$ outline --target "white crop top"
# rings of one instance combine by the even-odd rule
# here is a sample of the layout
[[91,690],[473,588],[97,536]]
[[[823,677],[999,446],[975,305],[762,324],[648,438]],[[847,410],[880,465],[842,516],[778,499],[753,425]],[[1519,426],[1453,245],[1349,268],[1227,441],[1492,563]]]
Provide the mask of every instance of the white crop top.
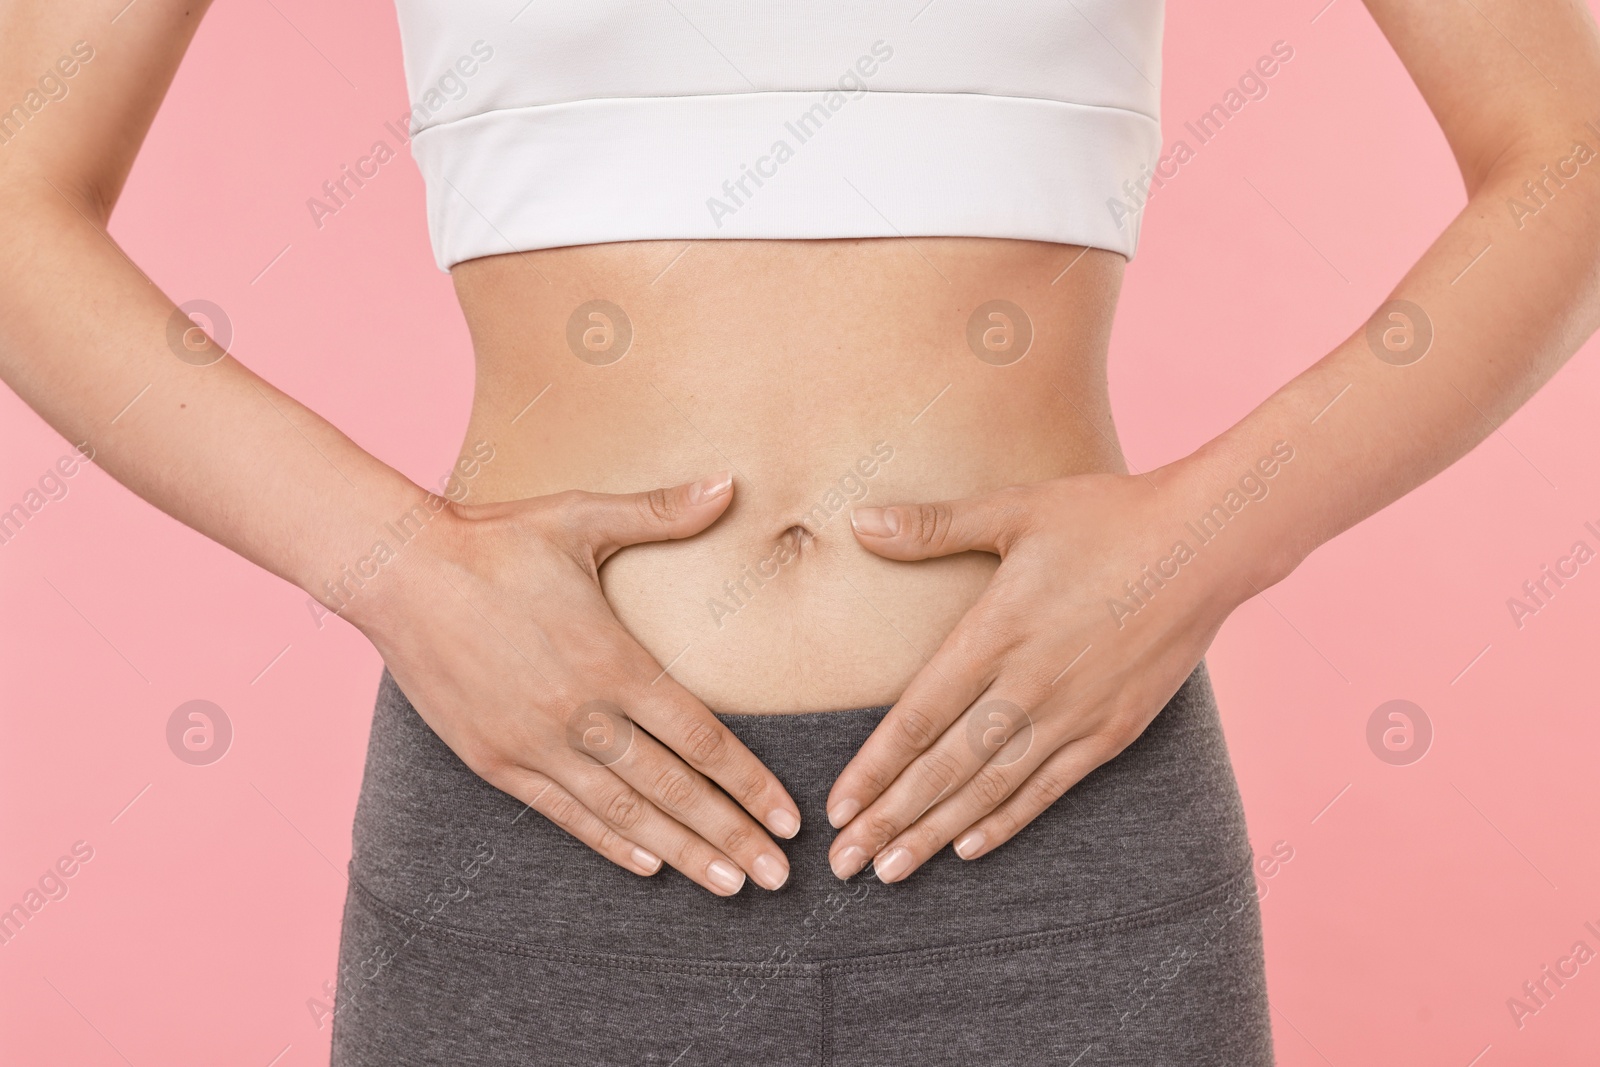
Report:
[[650,239],[972,236],[1031,239],[1094,246],[1133,256],[1141,214],[1126,207],[1139,202],[1160,149],[1158,108],[1164,0],[397,0],[411,111],[412,152],[425,181],[430,238],[440,268],[483,255],[569,245]]

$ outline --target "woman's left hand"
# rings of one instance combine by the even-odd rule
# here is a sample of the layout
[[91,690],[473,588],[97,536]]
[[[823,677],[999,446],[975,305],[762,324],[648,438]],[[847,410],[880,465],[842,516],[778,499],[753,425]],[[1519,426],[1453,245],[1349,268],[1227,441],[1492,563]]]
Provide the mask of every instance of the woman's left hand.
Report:
[[[1260,499],[1234,491],[1228,502],[1244,501],[1234,513],[1221,504],[1232,483],[1207,494],[1195,491],[1192,476],[1166,468],[1151,475],[1076,475],[954,501],[856,509],[851,516],[859,543],[878,555],[905,562],[978,549],[999,555],[1002,562],[985,590],[835,781],[828,803],[829,822],[844,827],[829,850],[836,875],[848,879],[872,860],[882,882],[900,881],[951,841],[959,857],[973,860],[1008,840],[1094,769],[1136,740],[1198,664],[1227,615],[1257,590],[1249,578],[1249,527],[1262,528],[1270,482],[1249,473]],[[1213,539],[1201,542],[1199,522],[1215,502]]]

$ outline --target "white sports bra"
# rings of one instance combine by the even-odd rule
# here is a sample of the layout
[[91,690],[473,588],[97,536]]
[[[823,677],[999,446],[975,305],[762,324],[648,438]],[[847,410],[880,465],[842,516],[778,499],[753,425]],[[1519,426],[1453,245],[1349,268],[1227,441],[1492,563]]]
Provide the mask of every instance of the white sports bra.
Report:
[[1141,213],[1125,210],[1140,199],[1160,150],[1159,93],[1164,0],[397,0],[411,111],[412,152],[425,180],[431,241],[440,268],[483,255],[570,245],[649,239],[971,236],[1029,239],[1094,246],[1133,256]]

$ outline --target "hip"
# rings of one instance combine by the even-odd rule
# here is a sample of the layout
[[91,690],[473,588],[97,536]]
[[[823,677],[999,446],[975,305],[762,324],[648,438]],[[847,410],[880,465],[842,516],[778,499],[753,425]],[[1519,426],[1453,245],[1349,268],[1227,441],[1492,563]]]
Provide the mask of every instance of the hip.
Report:
[[[828,869],[824,802],[832,780],[887,709],[720,717],[787,786],[803,812],[801,833],[785,844],[792,872],[783,889],[717,898],[668,870],[647,880],[618,869],[471,773],[428,729],[385,674],[356,821],[335,1039],[351,1049],[372,1035],[414,1027],[423,990],[452,991],[491,1011],[537,1016],[549,1062],[600,1063],[625,1049],[634,1061],[671,1063],[690,1044],[699,1050],[685,1062],[756,1062],[749,1049],[777,1040],[767,1063],[901,1063],[869,1052],[891,1024],[900,1050],[932,1042],[916,1062],[943,1063],[976,1034],[987,1034],[986,1054],[948,1062],[1039,1062],[1098,1048],[1084,1063],[1139,1063],[1186,1048],[1184,1062],[1268,1062],[1259,919],[1244,819],[1208,679],[1202,664],[1141,737],[997,851],[968,864],[946,849],[904,882],[884,886],[867,873],[842,883]],[[951,1017],[970,1018],[975,1002],[989,1002],[985,1022],[952,1029]],[[596,1019],[602,1006],[642,1019]],[[729,1060],[718,1041],[747,1050]],[[992,1041],[1017,1042],[1014,1057]]]
[[802,830],[784,846],[792,868],[788,883],[775,893],[750,889],[731,898],[717,898],[669,869],[645,879],[618,868],[471,772],[422,721],[386,672],[382,683],[354,830],[352,878],[375,901],[409,916],[418,906],[441,907],[436,923],[460,934],[551,953],[576,944],[586,958],[650,956],[663,928],[675,931],[671,959],[734,965],[765,965],[784,931],[815,930],[818,907],[872,917],[870,923],[830,923],[809,938],[795,963],[818,963],[1040,935],[1182,906],[1230,885],[1251,863],[1243,813],[1208,679],[1202,664],[1136,742],[1089,776],[999,850],[969,863],[945,849],[900,885],[883,885],[867,875],[841,883],[827,865],[829,830],[823,806],[833,780],[887,710],[883,707],[789,715],[719,715],[785,785],[802,811]]

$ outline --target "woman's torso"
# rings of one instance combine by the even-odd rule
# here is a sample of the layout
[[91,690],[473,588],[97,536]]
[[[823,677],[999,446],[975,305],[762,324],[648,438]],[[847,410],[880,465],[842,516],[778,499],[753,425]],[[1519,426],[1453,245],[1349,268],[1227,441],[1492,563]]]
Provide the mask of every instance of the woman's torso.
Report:
[[999,559],[982,552],[912,563],[885,561],[858,545],[849,525],[849,507],[959,498],[1010,485],[1090,471],[1124,470],[1108,403],[1104,357],[1125,259],[1114,251],[983,237],[807,241],[658,241],[599,244],[477,258],[452,271],[477,354],[476,394],[462,457],[493,455],[473,468],[467,500],[481,503],[577,489],[621,493],[674,484],[723,469],[733,470],[735,499],[715,525],[691,539],[626,547],[601,569],[602,588],[620,620],[654,657],[713,710],[766,714],[890,704],[981,593]]

